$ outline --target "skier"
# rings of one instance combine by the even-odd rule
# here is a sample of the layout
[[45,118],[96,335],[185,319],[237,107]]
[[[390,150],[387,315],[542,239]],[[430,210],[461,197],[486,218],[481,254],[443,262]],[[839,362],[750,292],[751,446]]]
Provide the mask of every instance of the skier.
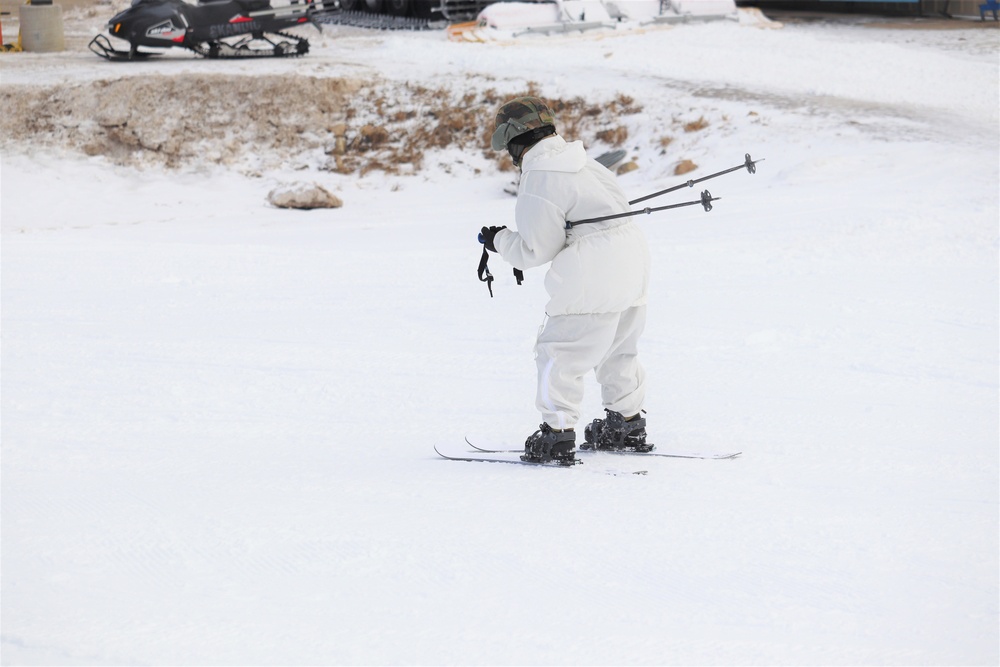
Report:
[[642,231],[628,218],[568,227],[566,222],[629,212],[628,200],[609,170],[587,157],[582,142],[567,142],[557,134],[551,110],[537,97],[520,97],[502,104],[496,114],[491,144],[494,151],[507,150],[521,173],[515,210],[516,231],[501,225],[481,228],[484,246],[521,271],[552,262],[544,281],[550,298],[535,348],[538,377],[536,404],[544,419],[538,430],[526,440],[524,461],[572,463],[575,459],[575,428],[579,420],[585,375],[594,369],[601,388],[606,417],[585,426],[585,448],[649,451],[642,411],[645,393],[644,372],[638,360],[637,344],[645,326],[649,267],[649,251]]

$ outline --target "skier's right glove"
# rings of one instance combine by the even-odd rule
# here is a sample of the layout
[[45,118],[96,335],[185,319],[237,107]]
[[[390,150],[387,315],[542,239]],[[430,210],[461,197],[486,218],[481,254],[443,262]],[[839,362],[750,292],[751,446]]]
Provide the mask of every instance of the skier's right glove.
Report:
[[484,226],[481,230],[479,240],[484,244],[486,249],[492,252],[497,252],[494,243],[496,234],[502,229],[506,229],[506,226],[494,226],[486,227]]

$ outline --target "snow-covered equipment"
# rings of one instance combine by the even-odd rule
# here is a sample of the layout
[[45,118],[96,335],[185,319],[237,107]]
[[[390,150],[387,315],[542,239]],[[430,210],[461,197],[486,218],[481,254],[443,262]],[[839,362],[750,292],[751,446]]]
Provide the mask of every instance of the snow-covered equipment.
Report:
[[733,18],[738,17],[738,10],[735,0],[660,0],[661,9],[658,15],[650,17],[643,23],[681,23],[689,21],[706,21]]
[[[545,34],[579,32],[596,29],[614,29],[621,25],[635,24],[670,23],[736,18],[738,11],[734,0],[549,0],[545,2],[529,2],[500,2],[487,6],[478,16],[478,27],[510,30],[515,37],[527,34]],[[477,41],[476,36],[468,34],[477,26],[469,25],[461,36],[467,41]]]
[[[699,199],[657,207],[646,207],[642,209],[606,216],[575,221],[566,221],[566,228],[571,230],[574,226],[646,214],[695,205],[701,205],[707,213],[712,210],[712,202],[720,200],[720,197],[713,197],[708,190],[703,190]],[[756,174],[756,164],[764,159],[753,160],[747,152],[744,162],[733,167],[696,179],[691,179],[683,183],[630,201],[628,204],[632,205],[676,191],[745,168],[749,174]],[[493,296],[492,285],[493,277],[488,267],[488,252],[485,246],[485,238],[481,232],[478,237],[479,243],[484,244],[483,252],[478,267],[478,277],[481,282],[486,282],[491,296]],[[518,269],[514,269],[518,286],[523,282],[523,275]],[[498,132],[501,126],[498,121]]]
[[317,14],[331,10],[319,2],[309,0],[280,7],[272,7],[269,0],[216,0],[191,4],[182,0],[133,0],[132,6],[112,17],[107,26],[110,35],[128,42],[128,50],[116,49],[103,33],[94,37],[89,44],[90,51],[104,58],[117,61],[143,59],[164,53],[161,49],[178,46],[210,58],[281,57],[300,56],[308,52],[309,45],[307,39],[280,31],[313,21]]
[[473,20],[485,7],[499,0],[339,0],[341,11],[324,15],[319,22],[388,30],[440,28],[446,24]]

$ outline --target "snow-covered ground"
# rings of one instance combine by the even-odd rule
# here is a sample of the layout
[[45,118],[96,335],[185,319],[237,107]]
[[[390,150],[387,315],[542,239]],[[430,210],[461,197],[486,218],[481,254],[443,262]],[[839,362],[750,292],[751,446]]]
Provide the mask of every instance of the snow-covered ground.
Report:
[[[495,260],[495,299],[475,277],[480,226],[510,223],[514,199],[502,191],[512,178],[477,148],[432,150],[415,175],[344,174],[322,168],[322,152],[268,162],[247,149],[223,165],[188,159],[168,168],[151,157],[89,155],[58,131],[2,137],[2,663],[7,664],[998,664],[998,635],[998,339],[1000,31],[975,27],[944,32],[828,22],[763,29],[728,21],[546,37],[501,35],[481,43],[449,43],[443,33],[368,33],[354,28],[329,28],[303,60],[210,63],[177,53],[159,62],[111,65],[76,46],[66,53],[4,55],[0,62],[5,100],[38,91],[108,90],[129,77],[219,76],[229,84],[255,74],[348,78],[380,85],[399,106],[414,87],[521,92],[532,82],[541,96],[606,102],[627,95],[643,110],[622,117],[635,170],[619,178],[635,197],[759,157],[758,174],[736,173],[703,184],[721,199],[710,214],[693,207],[641,218],[655,257],[649,322],[641,353],[650,378],[648,418],[660,449],[743,451],[734,462],[600,457],[568,470],[447,462],[433,455],[434,443],[460,451],[466,433],[518,444],[536,427],[532,346],[545,301],[541,271],[529,271],[523,287]],[[270,188],[294,181],[320,182],[346,202],[336,210],[288,211],[265,203]],[[107,17],[98,16],[69,29],[97,32]],[[591,379],[587,414],[600,416],[599,398]],[[680,178],[672,170],[685,158],[700,168]],[[646,476],[593,474],[608,469],[649,471]],[[680,202],[696,193],[685,190],[652,204]],[[234,96],[230,122],[242,123]]]

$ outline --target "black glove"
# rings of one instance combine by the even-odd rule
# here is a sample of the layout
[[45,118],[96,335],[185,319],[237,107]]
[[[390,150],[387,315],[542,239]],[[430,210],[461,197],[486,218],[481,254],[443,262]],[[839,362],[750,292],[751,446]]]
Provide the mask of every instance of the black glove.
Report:
[[486,249],[492,252],[497,252],[494,243],[496,234],[502,229],[506,229],[506,226],[492,226],[490,227],[482,227],[480,234],[480,241],[484,244]]

